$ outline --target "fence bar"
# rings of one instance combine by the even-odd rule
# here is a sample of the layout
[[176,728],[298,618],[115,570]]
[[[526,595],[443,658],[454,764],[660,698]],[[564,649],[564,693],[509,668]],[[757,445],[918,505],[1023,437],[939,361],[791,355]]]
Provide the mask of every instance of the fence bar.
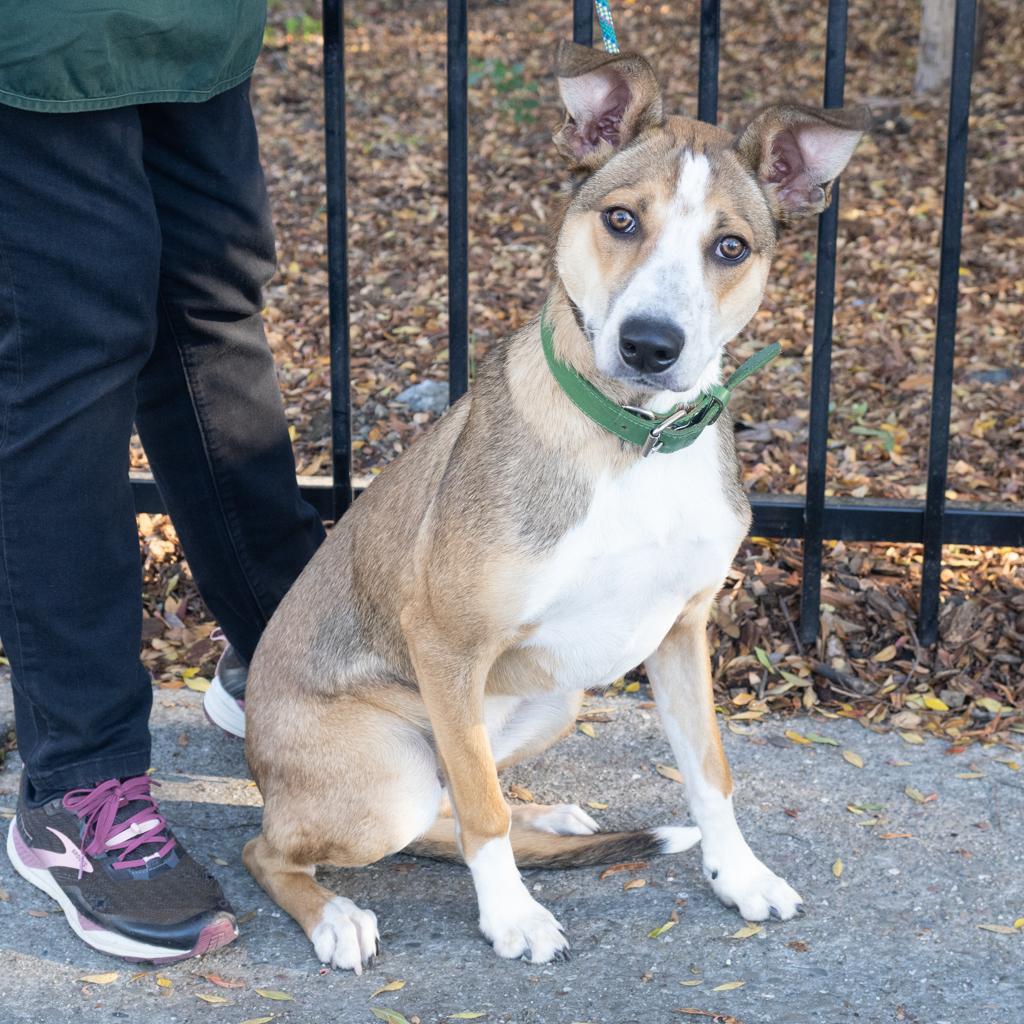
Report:
[[469,382],[468,311],[468,55],[467,0],[447,0],[447,15],[448,241],[449,369],[449,400],[453,402],[467,391]]
[[[826,539],[864,542],[921,543],[923,537],[924,503],[915,500],[831,498],[825,504],[822,533]],[[942,537],[945,544],[983,545],[1007,547],[1024,547],[1024,509],[1014,505],[955,502],[945,507]],[[750,496],[754,517],[750,534],[755,537],[801,538],[804,530],[804,505],[802,496],[757,493]],[[150,472],[133,471],[130,476],[137,511],[154,514],[166,512],[161,497]],[[325,518],[332,518],[332,478],[302,476],[299,480],[301,495]]]
[[698,119],[713,124],[717,123],[718,88],[720,40],[720,0],[701,0],[699,66]]
[[[839,180],[834,183],[831,204],[819,217],[817,250],[808,454],[800,623],[800,636],[804,643],[811,644],[818,635],[820,612],[820,591],[827,455],[832,336],[839,195]],[[824,104],[825,108],[842,106],[845,78],[847,0],[828,0]]]
[[933,644],[937,640],[945,497],[948,454],[962,224],[966,170],[968,126],[976,5],[974,0],[957,0],[956,5],[948,123],[944,200],[939,278],[926,497],[924,517],[924,554],[919,611],[919,639],[924,644]]
[[332,479],[332,511],[335,521],[347,510],[352,500],[351,472],[352,430],[349,349],[350,345],[347,234],[347,192],[343,0],[323,0],[323,31],[328,267],[329,333],[331,405]]
[[593,46],[593,0],[573,0],[573,41],[580,45]]

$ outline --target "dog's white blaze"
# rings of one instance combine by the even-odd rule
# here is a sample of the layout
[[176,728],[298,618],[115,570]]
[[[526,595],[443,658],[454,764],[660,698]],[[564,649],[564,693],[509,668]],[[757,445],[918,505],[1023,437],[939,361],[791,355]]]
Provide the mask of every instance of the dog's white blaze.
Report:
[[654,454],[621,473],[600,478],[585,518],[568,532],[546,556],[529,583],[520,621],[535,628],[523,644],[545,649],[559,686],[575,690],[606,684],[638,665],[658,647],[689,598],[721,583],[744,532],[744,524],[724,495],[716,427],[706,430],[690,448],[668,455]]
[[673,198],[661,217],[660,233],[653,251],[645,263],[636,271],[623,291],[615,300],[598,336],[595,348],[598,368],[610,375],[618,375],[622,366],[618,348],[620,327],[626,319],[637,316],[672,322],[684,332],[686,339],[683,352],[670,377],[680,382],[678,390],[695,393],[699,375],[701,380],[716,347],[712,332],[714,298],[705,279],[704,241],[711,227],[713,214],[706,202],[710,165],[705,155],[686,152],[682,157]]
[[678,725],[659,699],[658,704],[664,726],[685,783],[691,811],[700,831],[705,872],[716,895],[727,905],[735,906],[746,920],[763,920],[770,916],[773,908],[782,919],[793,917],[801,903],[800,897],[783,879],[776,875],[756,857],[743,836],[735,817],[732,796],[724,797],[716,786],[705,778],[699,756]]
[[546,962],[567,945],[557,920],[529,894],[520,877],[509,838],[505,836],[486,841],[468,862],[476,890],[480,914],[479,922],[481,931],[492,943],[496,952],[505,958],[516,958],[530,951],[532,962]]

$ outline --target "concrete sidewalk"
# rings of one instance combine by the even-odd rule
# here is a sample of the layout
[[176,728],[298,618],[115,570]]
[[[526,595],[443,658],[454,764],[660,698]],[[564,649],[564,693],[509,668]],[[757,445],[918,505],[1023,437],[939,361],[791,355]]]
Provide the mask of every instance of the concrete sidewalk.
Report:
[[[274,1022],[373,1022],[388,1008],[426,1024],[470,1012],[475,1020],[513,1024],[624,1024],[715,1019],[746,1024],[884,1024],[1019,1024],[1024,1018],[1024,935],[980,930],[982,924],[1009,926],[1024,915],[1024,774],[1001,762],[1006,748],[976,749],[952,757],[935,741],[912,747],[895,735],[875,735],[854,723],[773,719],[724,736],[736,779],[739,819],[755,851],[799,890],[809,908],[806,917],[736,939],[744,921],[718,903],[700,876],[698,849],[600,880],[598,870],[528,873],[528,884],[564,924],[575,954],[570,963],[542,966],[499,960],[477,933],[470,876],[461,867],[394,858],[364,871],[323,871],[326,884],[379,914],[383,957],[361,977],[322,969],[298,927],[268,900],[239,863],[240,845],[259,828],[259,796],[247,777],[241,744],[221,735],[203,719],[198,693],[163,690],[154,695],[155,760],[162,805],[178,835],[218,876],[243,921],[239,942],[214,954],[154,972],[95,954],[76,939],[51,901],[21,880],[0,856],[0,1022],[198,1020],[226,1024],[272,1017]],[[682,787],[654,770],[672,761],[655,712],[634,696],[588,702],[613,709],[610,722],[595,723],[596,739],[577,733],[540,759],[507,775],[541,800],[608,804],[592,812],[606,828],[682,821]],[[13,811],[20,763],[13,755],[0,775],[0,814]],[[11,723],[9,684],[0,681],[0,726]],[[785,730],[833,739],[838,745],[792,743]],[[81,976],[117,971],[110,984],[82,983]],[[679,922],[656,939],[648,936],[675,912]],[[205,974],[241,983],[239,988],[218,988]],[[863,769],[844,761],[843,749],[861,755]],[[375,990],[398,979],[405,987],[375,996]],[[286,993],[289,1001],[261,996],[257,988]],[[623,890],[635,878],[646,885]]]

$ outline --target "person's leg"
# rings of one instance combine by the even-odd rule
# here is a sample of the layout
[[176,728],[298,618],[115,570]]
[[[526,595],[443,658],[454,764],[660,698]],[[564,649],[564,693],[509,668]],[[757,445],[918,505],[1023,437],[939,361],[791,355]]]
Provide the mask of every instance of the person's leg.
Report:
[[261,321],[262,289],[274,271],[273,231],[246,83],[201,104],[157,104],[141,108],[145,167],[163,230],[156,348],[139,379],[137,425],[157,482],[202,595],[238,654],[248,662],[270,615],[325,536],[316,511],[300,497],[281,397]]
[[134,505],[128,481],[128,448],[135,408],[135,383],[153,345],[160,248],[159,225],[142,162],[142,131],[134,108],[68,115],[38,114],[0,106],[0,635],[11,664],[19,751],[25,763],[30,803],[106,778],[139,775],[149,768],[151,681],[140,663],[141,575]]
[[135,509],[128,478],[128,454],[138,376],[154,346],[160,261],[160,229],[143,161],[143,136],[136,109],[62,115],[28,113],[0,106],[0,632],[12,666],[17,738],[25,768],[15,816],[7,829],[6,853],[17,873],[57,902],[74,932],[94,949],[127,958],[164,962],[208,952],[236,938],[237,922],[214,877],[178,843],[149,790],[151,680],[141,665],[141,575]]

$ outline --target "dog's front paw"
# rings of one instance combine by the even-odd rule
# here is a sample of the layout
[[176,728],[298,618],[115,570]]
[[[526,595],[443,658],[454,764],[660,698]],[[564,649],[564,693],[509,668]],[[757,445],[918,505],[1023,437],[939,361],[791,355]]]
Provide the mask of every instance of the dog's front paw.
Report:
[[357,975],[362,973],[362,968],[378,953],[379,939],[376,915],[371,911],[361,909],[345,897],[335,897],[325,905],[320,920],[314,928],[310,936],[317,957],[325,964],[342,969],[353,970]]
[[798,893],[781,878],[769,869],[750,852],[746,851],[738,856],[705,859],[704,872],[718,898],[728,906],[734,906],[746,921],[760,921],[772,917],[783,920],[789,919],[803,911],[803,904]]
[[556,959],[568,959],[569,945],[562,932],[562,926],[549,911],[524,893],[525,899],[517,902],[517,906],[498,913],[480,916],[480,930],[491,943],[496,953],[503,958],[515,959],[528,954],[531,963],[546,963]]

